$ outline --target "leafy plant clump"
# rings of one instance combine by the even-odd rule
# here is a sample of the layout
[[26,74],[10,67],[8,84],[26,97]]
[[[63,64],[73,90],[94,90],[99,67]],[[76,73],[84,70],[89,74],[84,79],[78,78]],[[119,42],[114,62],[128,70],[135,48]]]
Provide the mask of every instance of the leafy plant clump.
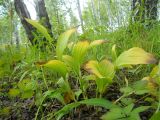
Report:
[[[160,64],[157,65],[157,59],[152,54],[147,52],[143,49],[138,47],[133,47],[119,54],[115,44],[110,50],[111,56],[106,54],[97,59],[92,53],[102,46],[106,46],[110,43],[106,40],[98,40],[90,41],[86,40],[82,41],[74,40],[70,40],[72,35],[76,33],[76,29],[71,29],[60,35],[56,45],[55,52],[50,49],[52,46],[51,40],[52,40],[45,27],[42,27],[38,22],[27,19],[26,20],[31,24],[41,33],[43,34],[50,43],[48,51],[39,51],[38,57],[37,55],[36,48],[31,51],[26,51],[18,53],[17,52],[13,53],[11,58],[6,57],[9,54],[4,52],[4,56],[0,58],[0,78],[2,79],[0,89],[0,93],[4,100],[8,99],[14,102],[14,104],[9,106],[6,104],[2,104],[2,108],[0,111],[0,116],[6,116],[13,115],[15,108],[22,108],[23,105],[27,107],[30,111],[34,110],[34,119],[54,119],[58,120],[67,118],[70,119],[75,119],[79,117],[82,119],[93,116],[93,118],[97,116],[99,117],[96,119],[109,120],[115,120],[119,119],[124,120],[137,120],[144,119],[143,116],[147,111],[151,110],[151,111],[147,119],[151,118],[151,120],[158,120],[160,105],[160,87],[159,89],[160,81]],[[149,69],[151,73],[148,72],[148,76],[143,78],[136,77],[131,79],[126,75],[130,74],[134,76],[138,70],[141,75],[144,68]],[[90,110],[90,114],[83,115],[83,111]],[[111,99],[107,97],[110,93],[115,98],[111,100]],[[113,91],[110,87],[115,84]],[[6,50],[10,49],[15,50],[14,48],[6,48]],[[10,59],[11,60],[7,63],[6,59]],[[15,110],[20,113],[19,109]],[[118,93],[115,92],[116,88]],[[6,80],[9,83],[5,83]],[[112,90],[112,93],[108,92]]]

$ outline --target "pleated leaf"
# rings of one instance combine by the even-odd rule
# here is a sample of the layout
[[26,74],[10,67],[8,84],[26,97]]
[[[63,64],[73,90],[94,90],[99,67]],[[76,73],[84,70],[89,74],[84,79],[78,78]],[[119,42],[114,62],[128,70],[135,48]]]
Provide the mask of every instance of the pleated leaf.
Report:
[[121,54],[120,55],[116,60],[115,63],[116,67],[124,67],[130,65],[145,64],[149,64],[156,63],[156,59],[154,58],[152,54],[148,53],[142,49],[137,47],[136,47],[129,49],[130,50],[124,52]]
[[76,32],[76,31],[75,27],[74,29],[71,29],[61,34],[58,39],[56,47],[56,54],[59,60],[60,59],[61,61],[63,53],[65,49],[67,46],[70,36],[75,32]]
[[83,61],[89,47],[89,42],[87,41],[82,41],[78,42],[78,43],[74,45],[72,52],[72,55],[75,61],[79,64],[81,64]]
[[85,70],[89,71],[88,72],[93,74],[99,78],[102,78],[113,79],[115,73],[114,66],[111,62],[107,60],[102,60],[104,61],[99,62],[92,60],[88,62],[85,66]]
[[40,65],[48,68],[52,70],[57,73],[58,73],[64,77],[66,76],[67,72],[67,67],[64,63],[64,62],[57,60],[51,60],[46,63]]

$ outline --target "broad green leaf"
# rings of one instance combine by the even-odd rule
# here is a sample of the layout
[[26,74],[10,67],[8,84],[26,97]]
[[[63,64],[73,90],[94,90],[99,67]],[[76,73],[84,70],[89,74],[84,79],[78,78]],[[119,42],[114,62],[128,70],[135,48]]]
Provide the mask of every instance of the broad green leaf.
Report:
[[76,63],[74,62],[76,62],[72,56],[67,55],[63,55],[62,59],[67,66],[69,70],[75,70],[76,68]]
[[9,91],[9,95],[15,97],[19,95],[20,93],[19,89],[10,89]]
[[61,102],[63,104],[65,104],[63,96],[61,95],[61,91],[56,90],[58,91],[56,91],[50,94],[52,95],[49,96],[47,97],[53,99],[54,98]]
[[84,92],[80,89],[78,89],[75,93],[76,98],[79,99],[79,96]]
[[148,53],[142,49],[137,47],[136,47],[129,49],[130,50],[124,52],[121,54],[120,55],[116,60],[115,62],[115,66],[119,68],[122,67],[129,65],[145,64],[147,64],[156,63],[156,59],[154,58],[152,54]]
[[150,108],[150,106],[140,106],[140,107],[133,109],[131,113],[130,114],[129,120],[141,120],[139,114],[139,113],[144,111]]
[[63,107],[63,108],[58,111],[54,113],[54,115],[56,118],[56,120],[60,120],[65,114],[67,114],[73,109],[79,106],[81,104],[77,102],[74,103],[68,104]]
[[107,109],[109,109],[113,107],[115,107],[115,105],[114,105],[110,102],[108,100],[96,98],[94,98],[90,99],[84,100],[77,102],[66,105],[61,109],[54,114],[55,117],[56,115],[56,120],[60,120],[64,115],[69,113],[70,111],[76,107],[77,107],[82,104],[91,105],[95,106],[99,106],[103,107]]
[[92,60],[88,62],[85,66],[85,70],[89,71],[88,72],[93,74],[99,78],[106,78],[111,80],[112,79],[113,79],[115,73],[114,66],[111,62],[107,60],[102,60],[104,61],[99,62]]
[[63,60],[69,67],[70,65],[70,68],[77,73],[79,73],[80,68],[82,63],[83,63],[86,53],[87,55],[87,50],[89,50],[89,49],[104,43],[106,43],[106,41],[104,40],[96,40],[90,43],[87,41],[81,41],[73,45],[74,44],[71,44],[72,48],[72,56],[66,55],[63,56]]
[[133,86],[134,92],[135,94],[140,95],[150,92],[149,91],[147,87],[147,81],[137,81],[133,84],[132,88]]
[[130,115],[129,114],[132,110],[134,106],[133,102],[132,104],[129,105],[124,108],[124,111],[126,115]]
[[90,43],[89,48],[92,48],[96,46],[100,45],[104,43],[105,43],[109,42],[105,40],[94,40],[94,41]]
[[97,77],[96,81],[97,87],[97,89],[102,95],[105,90],[107,85],[112,82],[112,80],[115,74],[114,65],[110,62],[108,60],[104,60],[100,62],[95,61],[91,60],[93,61],[90,61],[86,64],[84,69],[88,71],[89,73],[93,74]]
[[70,85],[68,81],[69,80],[65,80],[62,78],[60,78],[57,83],[59,87],[60,92],[64,94],[64,99],[65,103],[70,103],[70,101],[74,100],[75,96],[73,91],[71,90]]
[[64,63],[64,62],[57,60],[51,60],[46,63],[40,65],[46,67],[47,67],[47,68],[52,70],[57,73],[58,73],[64,77],[66,76],[67,72],[67,67]]
[[133,103],[123,108],[118,107],[114,107],[108,112],[104,115],[102,117],[103,120],[140,120],[139,113],[144,111],[148,109],[150,106],[143,106],[133,109],[134,108],[134,104]]
[[102,69],[98,67],[100,67],[100,66],[98,62],[93,60],[89,61],[85,66],[85,70],[88,70],[86,71],[92,74],[93,74],[99,78],[103,78],[105,77],[101,74],[99,69]]
[[131,113],[131,115],[126,119],[129,120],[141,120],[140,115],[139,117],[139,113],[133,113],[135,112]]
[[121,108],[114,108],[112,109],[110,110],[112,111],[106,112],[108,113],[104,115],[100,118],[103,120],[117,120],[121,118],[125,118],[125,114],[123,112]]
[[77,63],[79,65],[81,65],[83,61],[89,47],[89,42],[87,41],[82,41],[78,42],[78,43],[74,45],[72,52],[72,55],[74,59]]
[[88,99],[80,101],[79,103],[93,106],[99,106],[107,109],[111,109],[112,107],[116,107],[116,105],[112,104],[113,103],[105,99],[99,98],[91,98],[93,99]]
[[134,90],[134,89],[128,86],[129,87],[126,87],[120,88],[120,91],[125,95],[127,95],[135,91]]
[[160,118],[160,112],[156,113],[149,119],[152,120],[159,120]]
[[62,78],[60,78],[57,82],[57,84],[60,88],[62,93],[63,92],[70,91],[71,89],[69,84],[67,80],[65,80]]
[[132,113],[139,113],[144,111],[150,108],[152,106],[140,106],[140,107],[133,109]]
[[44,26],[41,25],[38,21],[25,18],[25,20],[36,28],[39,32],[43,34],[46,39],[51,43],[52,41],[52,39],[47,30]]
[[56,54],[59,60],[60,59],[61,61],[63,53],[65,49],[67,46],[68,41],[71,35],[75,32],[76,32],[76,31],[75,27],[74,29],[71,29],[61,34],[58,39],[56,47]]
[[159,65],[155,66],[152,70],[150,74],[150,77],[154,78],[158,73],[159,69],[158,70],[158,66]]
[[22,92],[21,97],[23,99],[31,98],[33,96],[34,92],[35,91],[30,90]]
[[19,90],[20,89],[22,91],[26,91],[35,90],[36,88],[36,82],[33,81],[29,79],[24,79],[22,80],[18,83]]

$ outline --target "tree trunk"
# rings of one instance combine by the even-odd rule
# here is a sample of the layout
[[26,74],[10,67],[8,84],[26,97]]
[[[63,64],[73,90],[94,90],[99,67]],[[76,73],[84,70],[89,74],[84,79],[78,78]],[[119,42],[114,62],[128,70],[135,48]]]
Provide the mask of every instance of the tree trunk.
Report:
[[51,25],[49,21],[49,19],[48,14],[46,9],[44,0],[37,0],[36,3],[36,9],[38,16],[40,20],[40,22],[43,26],[47,28],[48,32],[49,33],[51,37],[53,37]]
[[83,23],[82,14],[81,8],[79,0],[77,0],[77,3],[78,11],[80,19],[82,30],[84,33],[84,27]]
[[25,30],[29,40],[33,46],[34,44],[35,46],[34,38],[33,32],[37,31],[35,30],[37,29],[33,28],[33,26],[26,21],[25,18],[27,18],[31,19],[29,12],[27,9],[26,5],[24,4],[23,0],[14,0],[14,3],[15,9],[17,13],[21,20],[21,22]]

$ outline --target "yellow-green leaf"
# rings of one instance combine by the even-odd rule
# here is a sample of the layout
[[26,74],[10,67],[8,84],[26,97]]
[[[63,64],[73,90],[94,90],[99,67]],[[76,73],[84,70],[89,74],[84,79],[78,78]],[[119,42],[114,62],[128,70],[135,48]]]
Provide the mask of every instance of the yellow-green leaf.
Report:
[[100,73],[99,68],[99,63],[96,61],[92,60],[88,62],[85,66],[85,70],[90,73],[95,75],[99,78],[104,78],[104,76]]
[[116,60],[115,63],[116,67],[122,67],[130,65],[145,64],[147,64],[156,63],[156,59],[154,58],[152,54],[148,53],[142,49],[137,47],[136,47],[129,49],[130,50],[124,52],[121,54],[120,55]]
[[73,65],[74,60],[72,56],[67,55],[63,55],[63,60],[66,64],[67,66],[72,67]]
[[26,21],[36,28],[39,32],[43,34],[46,39],[51,43],[52,41],[52,39],[48,32],[46,28],[39,23],[38,21],[25,18]]
[[19,89],[10,89],[9,91],[9,95],[15,97],[19,95],[20,93]]
[[3,115],[4,115],[8,116],[10,112],[11,108],[9,107],[3,107],[5,108],[1,108],[0,111],[0,116]]
[[41,65],[48,68],[52,70],[53,70],[53,71],[58,73],[64,77],[66,76],[67,72],[67,67],[64,63],[64,62],[57,60],[51,60],[46,63]]
[[112,59],[115,60],[117,59],[116,47],[115,43],[112,47]]
[[18,86],[21,91],[25,91],[34,90],[36,86],[36,82],[35,81],[33,82],[32,80],[28,79],[24,79],[21,81],[19,81]]
[[79,65],[82,64],[83,61],[89,47],[89,42],[87,41],[82,41],[78,42],[78,43],[74,45],[72,52],[72,55],[74,59]]
[[158,66],[159,65],[155,66],[152,70],[150,74],[150,78],[151,77],[153,78],[157,76],[159,70]]
[[105,43],[109,42],[105,40],[93,40],[95,41],[91,42],[89,47],[91,48],[102,44]]
[[34,92],[35,91],[30,90],[28,91],[24,91],[21,96],[22,100],[23,99],[31,98],[33,96]]
[[111,62],[107,60],[104,60],[100,62],[94,61],[90,61],[85,65],[85,69],[90,73],[94,74],[95,75],[99,78],[106,78],[110,80],[112,80],[114,76],[115,73],[114,66]]
[[76,32],[76,31],[75,27],[74,29],[71,29],[61,34],[58,39],[56,47],[56,54],[59,60],[60,59],[61,61],[63,53],[65,49],[67,46],[67,44],[71,35],[75,32]]

